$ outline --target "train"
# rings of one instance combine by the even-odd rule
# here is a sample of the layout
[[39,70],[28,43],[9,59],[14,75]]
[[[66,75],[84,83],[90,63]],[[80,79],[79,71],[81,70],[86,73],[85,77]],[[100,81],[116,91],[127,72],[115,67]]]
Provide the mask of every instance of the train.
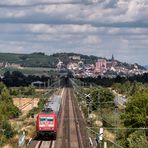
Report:
[[37,137],[40,138],[40,137],[45,138],[51,138],[56,139],[57,134],[58,118],[60,110],[61,104],[61,100],[62,100],[61,96],[57,95],[54,95],[51,99],[50,98],[46,104],[45,104],[43,109],[42,112],[37,115],[36,122],[36,127]]

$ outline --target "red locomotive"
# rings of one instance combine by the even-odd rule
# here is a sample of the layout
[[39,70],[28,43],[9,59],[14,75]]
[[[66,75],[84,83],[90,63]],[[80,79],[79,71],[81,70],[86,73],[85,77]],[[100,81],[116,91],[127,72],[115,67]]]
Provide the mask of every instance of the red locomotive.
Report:
[[61,101],[61,97],[59,96],[55,96],[49,101],[51,102],[46,103],[45,108],[44,106],[43,112],[42,112],[37,115],[36,126],[37,137],[48,137],[46,138],[54,137],[52,138],[56,139],[57,129],[58,122],[57,119],[60,109]]

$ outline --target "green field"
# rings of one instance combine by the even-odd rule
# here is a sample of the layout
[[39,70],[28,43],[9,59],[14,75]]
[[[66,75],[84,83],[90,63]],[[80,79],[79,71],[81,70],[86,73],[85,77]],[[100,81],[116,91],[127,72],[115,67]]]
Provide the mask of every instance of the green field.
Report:
[[55,67],[56,63],[57,65],[58,59],[52,56],[53,55],[48,56],[50,55],[46,55],[43,53],[38,53],[26,54],[22,54],[6,53],[0,53],[0,63],[7,63],[5,62],[19,64],[25,67]]
[[35,67],[24,67],[20,69],[21,68],[16,68],[8,67],[6,68],[1,68],[0,71],[1,76],[2,75],[7,71],[11,71],[9,72],[15,71],[19,71],[23,73],[23,74],[32,75],[40,75],[38,76],[42,75],[49,76],[54,73],[55,73],[55,69],[53,68],[49,68]]

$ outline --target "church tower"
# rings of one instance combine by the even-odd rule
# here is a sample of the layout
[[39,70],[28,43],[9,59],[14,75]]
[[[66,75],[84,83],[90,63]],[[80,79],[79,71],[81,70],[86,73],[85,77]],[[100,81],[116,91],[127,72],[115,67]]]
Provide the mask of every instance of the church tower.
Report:
[[111,64],[112,62],[112,67],[116,66],[115,65],[115,61],[114,56],[112,53]]
[[112,59],[111,59],[113,63],[114,59],[114,55],[112,53]]

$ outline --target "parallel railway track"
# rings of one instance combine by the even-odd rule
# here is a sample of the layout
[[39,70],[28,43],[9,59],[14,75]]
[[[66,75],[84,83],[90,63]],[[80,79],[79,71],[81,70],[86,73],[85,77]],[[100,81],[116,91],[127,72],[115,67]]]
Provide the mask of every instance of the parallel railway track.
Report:
[[74,98],[74,93],[72,89],[73,88],[65,88],[65,90],[62,95],[62,99],[61,110],[59,113],[58,122],[58,126],[57,137],[56,141],[36,141],[36,143],[35,147],[28,147],[31,148],[90,148],[88,136],[86,132],[85,123],[79,108],[78,103],[75,97]]
[[39,146],[38,144],[37,148],[41,148],[42,142],[44,141],[39,141]]
[[34,148],[54,148],[54,141],[52,140],[50,141],[36,141],[35,146],[34,144]]
[[69,98],[68,94],[68,90],[66,90],[66,97],[65,104],[65,108],[64,113],[65,111],[64,116],[64,124],[63,133],[64,133],[61,147],[70,148],[70,130],[69,115],[69,99],[67,98]]
[[[76,129],[77,137],[79,145],[79,148],[83,148],[82,138],[81,135],[80,131],[79,127],[80,129],[79,123],[80,125],[78,117],[75,106],[77,104],[74,103],[74,99],[72,99],[72,102],[74,114],[75,119],[74,122],[75,120]],[[73,93],[70,89],[71,96],[72,98],[72,93]]]
[[[65,103],[64,115],[63,133],[63,137],[61,146],[57,147],[64,148],[89,148],[89,140],[85,137],[89,137],[88,136],[86,132],[85,127],[81,127],[84,126],[85,126],[85,124],[81,115],[78,114],[82,114],[81,113],[79,109],[78,105],[76,101],[76,98],[74,98],[73,91],[71,88],[67,88]],[[83,128],[82,130],[79,128]]]
[[70,90],[71,92],[71,96],[73,97],[72,101],[74,106],[74,111],[76,120],[74,120],[78,123],[76,124],[77,128],[78,132],[76,132],[80,135],[78,135],[79,139],[80,143],[79,141],[81,147],[79,148],[90,148],[89,139],[88,135],[86,131],[86,124],[81,112],[79,108],[77,100],[74,96],[74,93],[72,89]]

